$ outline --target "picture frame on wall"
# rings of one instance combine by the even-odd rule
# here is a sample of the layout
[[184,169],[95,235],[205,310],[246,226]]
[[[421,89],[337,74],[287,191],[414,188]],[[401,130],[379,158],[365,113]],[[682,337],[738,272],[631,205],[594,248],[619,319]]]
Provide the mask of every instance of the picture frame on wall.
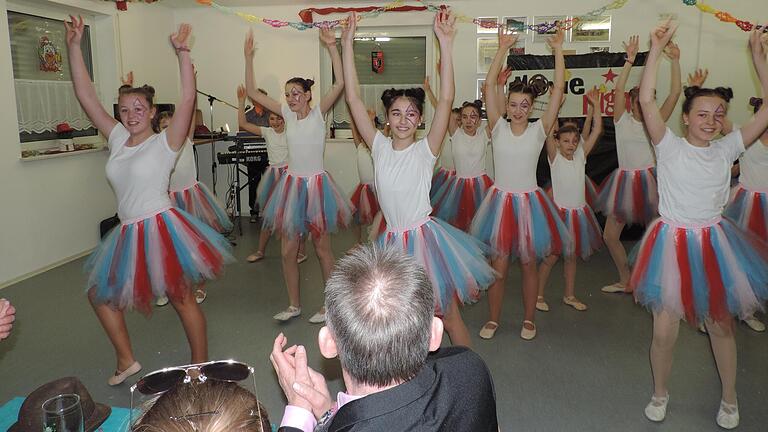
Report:
[[504,23],[507,28],[520,35],[519,39],[513,47],[510,53],[517,55],[524,55],[526,52],[526,41],[528,33],[527,22],[527,17],[519,17],[504,17],[502,22]]
[[498,29],[498,17],[478,17],[479,24],[477,26],[477,33],[480,34],[497,33]]
[[[568,16],[534,16],[533,18],[532,25],[535,26],[545,23],[550,23],[554,21],[564,21],[568,19]],[[539,33],[532,30],[533,37],[532,39],[534,43],[545,43],[547,38],[557,32],[554,28],[549,31],[545,33]],[[568,40],[568,36],[566,33],[566,41]]]
[[571,42],[610,42],[611,26],[611,16],[598,16],[583,19],[576,24],[572,30]]
[[481,79],[477,79],[476,98],[477,100],[482,99],[481,97],[482,93],[482,89],[485,82],[485,79],[483,78]]
[[477,39],[477,73],[483,74],[487,73],[496,53],[498,49],[498,37],[482,37]]

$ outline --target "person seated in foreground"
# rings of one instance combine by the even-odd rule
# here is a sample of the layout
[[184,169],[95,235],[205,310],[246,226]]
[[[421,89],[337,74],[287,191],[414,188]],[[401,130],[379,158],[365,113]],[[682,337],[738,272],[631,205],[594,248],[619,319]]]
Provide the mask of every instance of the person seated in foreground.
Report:
[[394,249],[382,249],[372,245],[362,245],[339,260],[326,286],[327,325],[319,330],[318,341],[321,354],[327,358],[339,357],[346,391],[338,393],[336,402],[332,402],[324,377],[307,366],[306,348],[302,346],[287,346],[287,339],[282,333],[276,337],[270,358],[288,402],[280,428],[281,432],[386,430],[391,431],[498,431],[496,401],[490,372],[481,358],[466,347],[440,348],[443,331],[443,322],[434,316],[433,290],[425,272],[412,258]]

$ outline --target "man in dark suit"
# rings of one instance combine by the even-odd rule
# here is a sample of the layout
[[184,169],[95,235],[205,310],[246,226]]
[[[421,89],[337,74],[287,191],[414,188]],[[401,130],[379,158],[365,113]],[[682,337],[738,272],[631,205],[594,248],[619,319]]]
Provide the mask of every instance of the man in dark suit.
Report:
[[346,389],[338,394],[336,403],[332,402],[323,376],[307,367],[306,349],[302,346],[287,347],[287,339],[281,334],[277,337],[270,357],[288,401],[280,432],[343,431],[498,431],[495,398],[491,376],[482,359],[464,346],[439,349],[443,333],[443,322],[434,316],[434,293],[424,270],[410,257],[397,250],[361,245],[339,261],[326,285],[326,327],[321,328],[318,338],[320,351],[325,358],[339,357]]

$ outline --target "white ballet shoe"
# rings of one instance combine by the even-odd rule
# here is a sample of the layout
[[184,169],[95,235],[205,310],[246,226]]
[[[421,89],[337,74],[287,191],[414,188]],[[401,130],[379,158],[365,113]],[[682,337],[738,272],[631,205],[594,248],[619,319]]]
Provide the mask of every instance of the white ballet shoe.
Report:
[[644,412],[646,417],[650,420],[656,422],[660,422],[664,420],[666,415],[669,398],[668,392],[667,395],[663,397],[652,396],[651,400],[645,408]]
[[285,310],[280,312],[273,316],[274,319],[280,321],[284,322],[289,320],[300,315],[301,313],[301,307],[290,306]]
[[134,363],[123,371],[122,372],[116,371],[115,374],[108,379],[108,384],[111,386],[115,386],[120,384],[126,380],[129,377],[139,372],[142,368],[139,362],[135,361]]
[[718,425],[722,428],[727,429],[732,429],[736,428],[739,424],[740,417],[737,404],[730,404],[726,402],[721,400],[720,406],[716,417],[716,421]]

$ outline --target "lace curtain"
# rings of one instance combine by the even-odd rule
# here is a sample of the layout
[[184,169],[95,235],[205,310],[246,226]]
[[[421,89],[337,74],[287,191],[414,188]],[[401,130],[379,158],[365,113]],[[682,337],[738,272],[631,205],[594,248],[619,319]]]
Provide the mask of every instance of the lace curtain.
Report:
[[34,133],[40,133],[56,129],[57,124],[67,122],[73,129],[80,130],[87,129],[93,126],[77,100],[75,96],[72,81],[57,81],[25,80],[15,79],[19,132]]

